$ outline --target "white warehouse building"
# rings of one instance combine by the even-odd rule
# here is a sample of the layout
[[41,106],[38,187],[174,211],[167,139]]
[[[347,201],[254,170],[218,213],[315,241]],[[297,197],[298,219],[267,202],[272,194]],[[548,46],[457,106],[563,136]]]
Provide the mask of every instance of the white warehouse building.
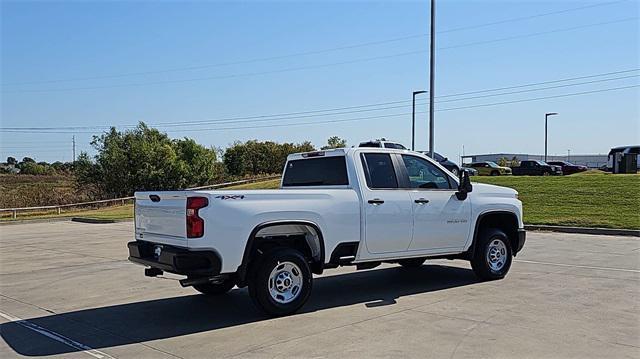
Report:
[[[608,154],[595,154],[575,155],[571,154],[562,156],[552,155],[547,155],[547,161],[566,161],[578,165],[583,165],[592,168],[599,168],[604,165],[608,165]],[[478,162],[489,161],[498,162],[501,158],[505,158],[509,160],[516,158],[520,161],[525,160],[544,160],[544,155],[539,155],[519,153],[496,153],[492,154],[485,154],[467,155],[461,156],[463,164]]]

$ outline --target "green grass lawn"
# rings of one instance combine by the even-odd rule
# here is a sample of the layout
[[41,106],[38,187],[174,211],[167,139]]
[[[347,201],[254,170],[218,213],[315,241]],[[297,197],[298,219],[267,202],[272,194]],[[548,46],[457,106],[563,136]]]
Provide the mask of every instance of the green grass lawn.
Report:
[[[529,224],[568,225],[574,226],[640,229],[640,175],[614,175],[591,171],[586,173],[567,176],[551,177],[510,176],[494,177],[474,176],[471,181],[493,184],[517,189],[524,206],[524,222]],[[70,212],[63,212],[61,216],[109,219],[120,219],[133,218],[133,209],[131,205]],[[273,189],[279,187],[280,179],[233,186],[225,189]],[[55,214],[34,214],[21,215],[18,219],[59,217]]]
[[514,176],[492,177],[472,177],[472,182],[479,182],[509,187],[518,191],[524,208],[524,220],[526,224],[539,224],[615,228],[640,229],[640,175],[616,175],[608,174],[597,171],[591,171],[586,173],[554,177]]

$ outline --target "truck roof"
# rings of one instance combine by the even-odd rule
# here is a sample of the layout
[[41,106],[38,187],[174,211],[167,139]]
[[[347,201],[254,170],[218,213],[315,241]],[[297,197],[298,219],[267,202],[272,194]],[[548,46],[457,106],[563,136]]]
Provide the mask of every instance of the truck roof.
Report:
[[375,147],[352,147],[350,148],[341,148],[322,150],[296,153],[288,155],[287,160],[303,159],[319,157],[345,156],[351,153],[364,151],[369,152],[377,152],[400,153],[412,153],[424,156],[426,156],[422,153],[418,152],[414,152],[407,149],[395,149]]

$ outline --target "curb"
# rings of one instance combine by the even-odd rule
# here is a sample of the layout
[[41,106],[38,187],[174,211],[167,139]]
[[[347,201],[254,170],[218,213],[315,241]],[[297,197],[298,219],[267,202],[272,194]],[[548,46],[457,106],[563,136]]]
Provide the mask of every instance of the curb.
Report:
[[[70,217],[55,217],[53,218],[47,218],[25,219],[14,220],[0,221],[0,226],[10,225],[31,224],[47,223],[62,222],[71,222],[99,224],[102,223],[104,224],[109,223],[132,222],[134,218],[126,219],[104,220],[92,218]],[[102,222],[104,221],[110,221],[108,222]]]
[[31,224],[43,223],[62,222],[71,220],[69,217],[54,217],[52,218],[44,218],[28,219],[6,220],[0,221],[0,226],[10,225]]
[[112,219],[106,219],[88,218],[76,217],[72,217],[70,220],[73,222],[87,223],[94,224],[107,224],[116,223],[116,221]]
[[640,230],[622,229],[599,228],[579,227],[562,226],[544,225],[525,225],[525,230],[538,231],[549,231],[567,233],[587,234],[596,235],[606,235],[625,236],[640,237]]

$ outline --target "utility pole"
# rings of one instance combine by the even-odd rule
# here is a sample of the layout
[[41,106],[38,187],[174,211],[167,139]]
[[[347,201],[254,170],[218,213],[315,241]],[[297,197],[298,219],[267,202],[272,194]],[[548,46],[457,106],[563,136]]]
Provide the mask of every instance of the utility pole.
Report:
[[412,94],[412,147],[412,151],[415,151],[415,98],[417,94],[420,94],[428,92],[426,91],[420,90],[422,91],[414,91]]
[[548,126],[547,125],[548,117],[551,116],[558,115],[558,113],[546,113],[545,116],[545,143],[544,160],[546,163],[547,159],[547,130]]
[[567,158],[567,162],[570,162],[570,149],[568,149],[567,152],[568,153]]
[[430,69],[429,106],[429,156],[434,159],[434,96],[435,64],[435,0],[431,0],[430,17]]
[[77,161],[76,160],[76,148],[75,135],[72,136],[73,152],[73,162]]

